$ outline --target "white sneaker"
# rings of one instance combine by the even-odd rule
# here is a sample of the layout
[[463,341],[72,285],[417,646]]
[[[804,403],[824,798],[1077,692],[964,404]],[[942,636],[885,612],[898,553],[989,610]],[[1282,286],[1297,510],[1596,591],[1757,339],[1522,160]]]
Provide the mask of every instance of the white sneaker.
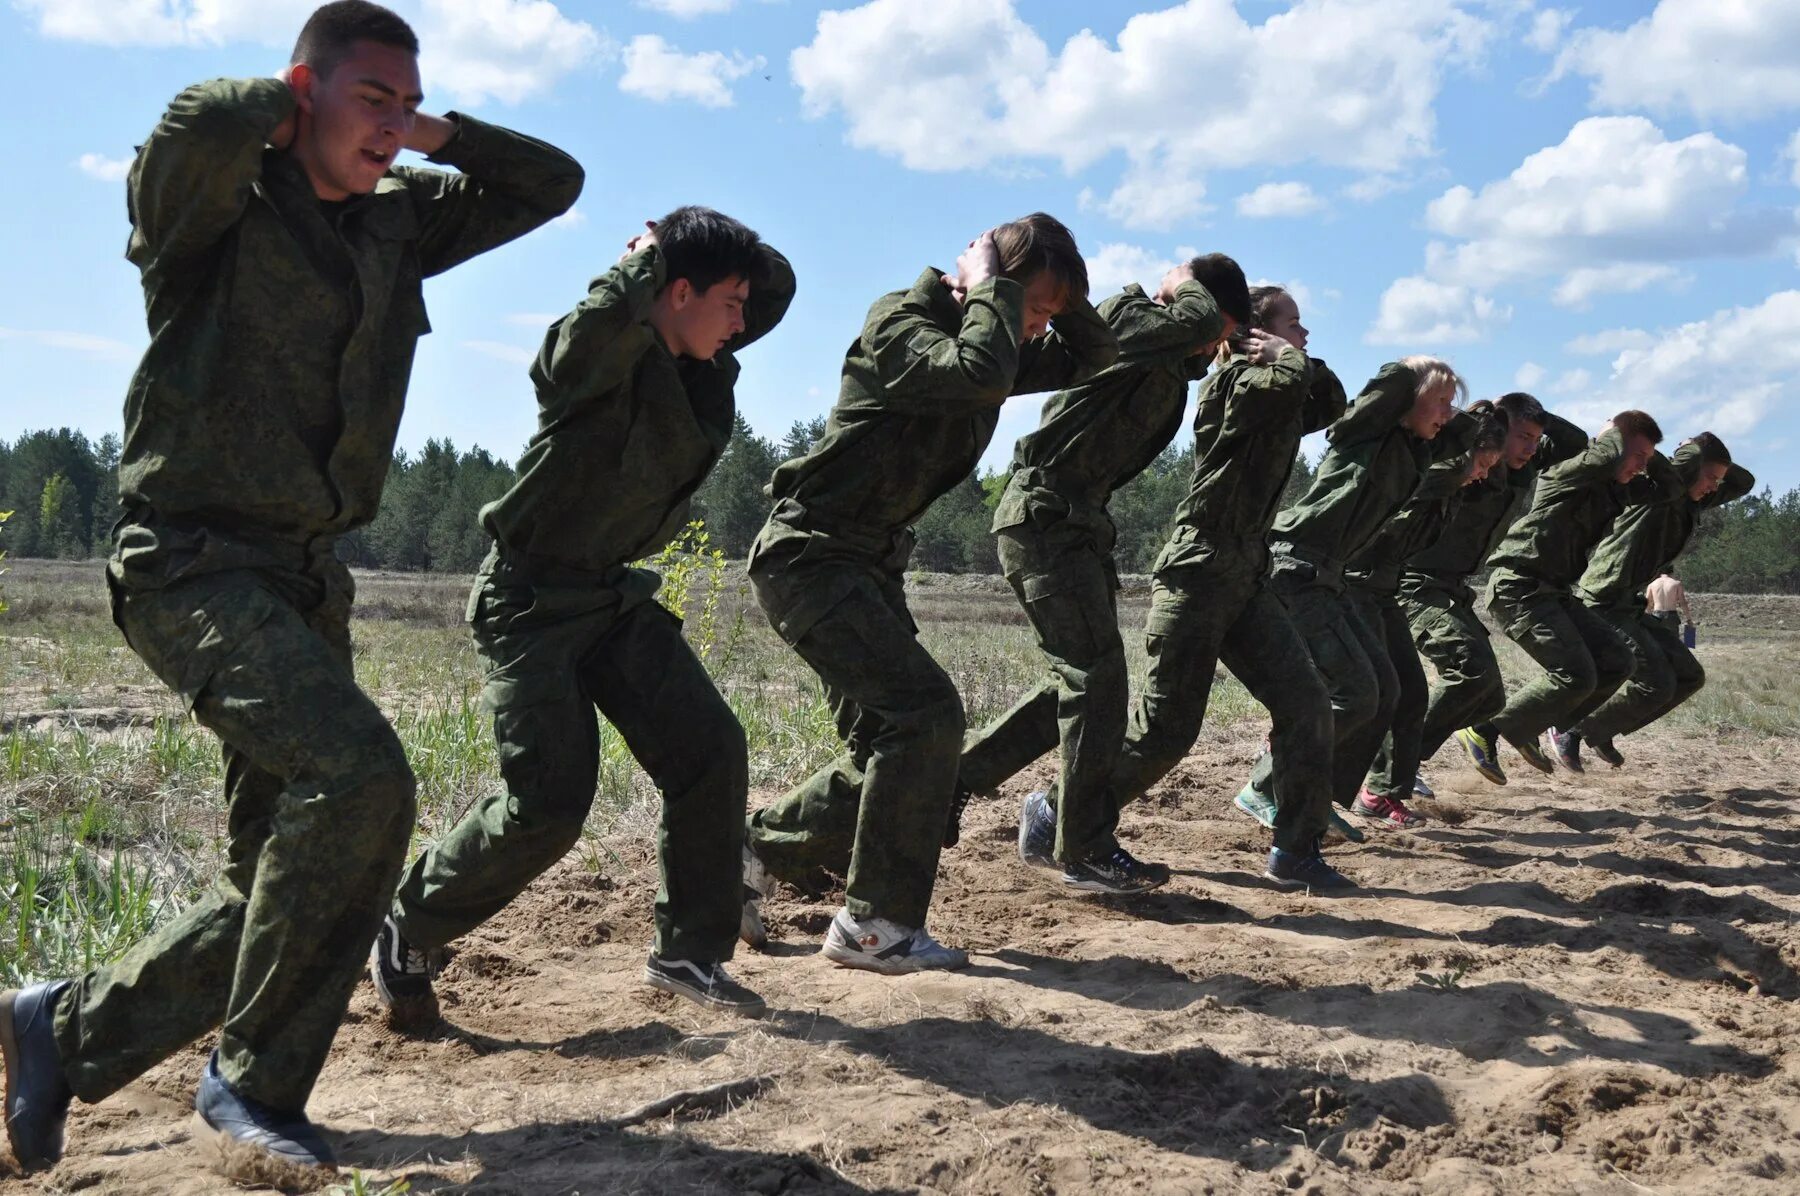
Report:
[[743,865],[742,872],[743,900],[740,921],[740,939],[753,949],[762,950],[767,946],[768,934],[762,917],[761,902],[773,894],[775,882],[760,859],[746,842],[742,854]]
[[856,919],[842,908],[833,919],[820,952],[839,966],[893,975],[928,970],[945,970],[966,967],[969,961],[966,952],[940,944],[922,928],[905,927],[883,918]]

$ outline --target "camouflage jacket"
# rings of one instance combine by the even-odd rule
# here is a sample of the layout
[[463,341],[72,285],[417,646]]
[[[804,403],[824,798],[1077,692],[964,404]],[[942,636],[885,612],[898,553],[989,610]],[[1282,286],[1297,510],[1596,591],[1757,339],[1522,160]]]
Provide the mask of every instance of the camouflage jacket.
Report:
[[665,258],[655,245],[632,254],[591,283],[587,298],[551,326],[530,373],[539,405],[539,427],[520,460],[517,480],[504,496],[482,509],[481,521],[517,574],[587,580],[664,547],[686,524],[691,497],[724,452],[735,422],[734,384],[741,370],[735,354],[776,327],[796,293],[793,272],[784,256],[765,245],[762,270],[745,308],[745,328],[709,361],[673,356],[649,322],[652,301],[665,282]]
[[1614,519],[1630,504],[1675,498],[1681,487],[1681,478],[1661,452],[1654,454],[1645,473],[1624,485],[1613,480],[1624,455],[1623,437],[1611,427],[1592,440],[1582,453],[1546,471],[1539,479],[1530,508],[1509,530],[1489,561],[1494,572],[1532,579],[1548,590],[1568,592],[1585,570],[1592,550],[1606,534]]
[[1327,429],[1328,449],[1307,492],[1275,519],[1270,538],[1279,555],[1305,562],[1324,576],[1335,578],[1415,492],[1432,460],[1431,445],[1399,424],[1415,402],[1416,378],[1411,368],[1392,362],[1381,369],[1346,412]]
[[1718,490],[1703,500],[1692,500],[1686,491],[1698,475],[1701,465],[1699,447],[1691,443],[1679,446],[1670,461],[1680,480],[1680,489],[1628,505],[1593,552],[1578,585],[1583,599],[1593,605],[1644,608],[1646,587],[1681,554],[1690,539],[1699,513],[1742,498],[1755,487],[1755,477],[1736,463],[1730,466]]
[[1261,572],[1268,564],[1262,540],[1274,519],[1303,436],[1330,425],[1344,413],[1347,399],[1341,383],[1324,361],[1289,346],[1270,364],[1257,364],[1237,354],[1209,376],[1201,387],[1195,419],[1194,467],[1189,492],[1178,506],[1171,536],[1154,565],[1154,571],[1198,565],[1214,559],[1218,545],[1252,546],[1243,566]]
[[119,487],[137,552],[162,528],[202,528],[253,543],[306,545],[363,525],[373,518],[390,464],[417,338],[430,330],[420,282],[539,226],[571,207],[584,181],[580,166],[550,145],[453,113],[459,129],[431,160],[459,168],[461,174],[395,166],[371,194],[323,204],[291,155],[267,147],[269,135],[296,110],[291,90],[279,79],[221,79],[191,87],[178,95],[139,151],[128,175],[129,259],[141,270],[151,339],[127,395]]
[[1433,461],[1412,497],[1378,529],[1374,537],[1346,564],[1346,579],[1360,588],[1391,595],[1398,590],[1403,564],[1418,548],[1435,541],[1473,486],[1464,486],[1471,464],[1469,448],[1478,425],[1477,418],[1461,411],[1428,443]]
[[1577,426],[1555,415],[1546,413],[1544,436],[1534,457],[1521,469],[1509,470],[1502,462],[1482,482],[1470,484],[1452,507],[1442,532],[1406,560],[1405,572],[1456,583],[1481,570],[1527,499],[1541,472],[1582,452],[1588,445],[1588,435]]
[[1016,442],[1009,481],[997,507],[993,525],[995,532],[1027,521],[1031,507],[1047,504],[1080,518],[1080,511],[1095,517],[1114,491],[1149,465],[1175,437],[1186,403],[1189,382],[1204,375],[1211,358],[1196,356],[1194,351],[1219,337],[1224,322],[1210,293],[1197,281],[1181,283],[1169,305],[1158,304],[1134,283],[1100,305],[1098,313],[1118,339],[1118,360],[1089,380],[1057,393],[1045,404],[1039,427]]

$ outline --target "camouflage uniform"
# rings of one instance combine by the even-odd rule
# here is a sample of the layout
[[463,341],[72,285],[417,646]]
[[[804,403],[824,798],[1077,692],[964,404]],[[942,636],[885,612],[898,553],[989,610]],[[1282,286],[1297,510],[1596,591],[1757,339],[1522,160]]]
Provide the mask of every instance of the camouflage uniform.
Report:
[[1195,421],[1194,473],[1189,492],[1177,509],[1175,526],[1154,567],[1151,604],[1144,630],[1149,669],[1110,788],[1113,812],[1146,792],[1186,755],[1201,729],[1217,664],[1223,663],[1269,711],[1283,764],[1273,779],[1277,803],[1276,844],[1288,850],[1308,850],[1325,828],[1323,768],[1329,743],[1330,715],[1325,689],[1285,608],[1267,587],[1268,552],[1264,541],[1304,435],[1327,425],[1344,412],[1346,400],[1341,384],[1325,363],[1289,346],[1267,365],[1234,355],[1202,385]]
[[1374,539],[1351,560],[1346,570],[1347,596],[1358,617],[1378,632],[1396,679],[1394,707],[1387,724],[1368,723],[1343,750],[1353,758],[1372,760],[1365,786],[1374,794],[1405,800],[1411,796],[1419,765],[1419,741],[1430,694],[1419,658],[1414,650],[1408,620],[1398,598],[1402,562],[1421,546],[1432,542],[1441,532],[1461,498],[1471,462],[1467,449],[1477,425],[1474,417],[1459,412],[1429,446],[1435,460],[1411,500],[1381,527]]
[[297,163],[265,142],[296,106],[285,82],[218,79],[178,95],[129,172],[130,258],[142,271],[152,341],[129,389],[120,479],[124,511],[108,573],[115,618],[133,649],[223,743],[231,846],[224,871],[194,904],[114,962],[78,978],[56,1007],[57,1044],[72,1089],[95,1102],[222,1022],[219,1070],[239,1092],[281,1110],[301,1110],[326,1055],[397,876],[414,820],[414,781],[392,727],[354,681],[348,627],[352,582],[333,554],[336,538],[373,517],[392,452],[416,339],[428,330],[420,280],[527,232],[569,208],[581,189],[581,168],[554,148],[466,117],[433,160],[462,169],[461,175],[395,167],[371,195],[321,205]]
[[1609,534],[1595,549],[1577,588],[1577,596],[1630,642],[1635,663],[1631,678],[1579,725],[1585,739],[1603,742],[1634,732],[1667,714],[1704,687],[1705,671],[1680,638],[1679,628],[1646,613],[1645,587],[1673,563],[1687,545],[1699,513],[1745,496],[1756,486],[1754,476],[1740,466],[1730,466],[1718,490],[1696,502],[1685,493],[1702,469],[1699,446],[1689,443],[1678,447],[1671,460],[1683,489],[1658,501],[1634,504],[1616,519]]
[[672,355],[647,320],[655,295],[666,282],[664,255],[654,246],[638,251],[593,282],[586,300],[551,327],[531,374],[539,403],[539,429],[521,459],[518,482],[480,515],[495,544],[469,596],[469,617],[488,672],[482,702],[493,723],[506,790],[483,799],[405,872],[392,911],[404,939],[418,947],[441,946],[493,916],[576,842],[595,795],[599,758],[595,708],[613,723],[663,795],[654,952],[661,957],[711,963],[730,959],[736,941],[742,894],[738,878],[747,790],[747,752],[742,728],[680,633],[679,620],[652,598],[661,578],[627,563],[661,549],[686,525],[691,497],[722,454],[734,428],[737,352],[776,326],[795,294],[787,260],[767,247],[745,311],[745,329],[708,362]]
[[[1399,689],[1384,634],[1345,599],[1344,562],[1356,555],[1416,490],[1431,460],[1430,445],[1399,425],[1415,401],[1417,379],[1411,368],[1393,362],[1382,368],[1347,412],[1326,431],[1329,446],[1308,492],[1277,518],[1271,533],[1271,586],[1289,611],[1326,686],[1332,711],[1329,796],[1346,808],[1360,789],[1381,730],[1390,725]],[[1280,745],[1273,743],[1254,766],[1250,783],[1258,792],[1267,794]]]
[[1022,343],[1023,287],[1002,277],[975,286],[960,305],[938,271],[926,270],[911,288],[877,299],[844,362],[840,396],[821,439],[808,453],[778,467],[772,484],[776,506],[752,549],[748,570],[756,596],[776,630],[820,676],[849,751],[749,821],[749,842],[775,877],[798,880],[820,867],[846,875],[846,906],[854,918],[878,916],[915,928],[925,924],[965,726],[961,700],[951,679],[920,645],[904,596],[904,570],[913,545],[911,526],[935,499],[969,476],[992,435],[1008,395],[1064,388],[1109,365],[1118,352],[1115,336],[1083,296],[1076,296],[1047,337]]
[[1437,672],[1420,735],[1419,752],[1421,760],[1431,758],[1456,730],[1493,718],[1505,704],[1504,685],[1487,629],[1474,609],[1475,594],[1468,584],[1469,577],[1481,570],[1522,506],[1542,471],[1582,452],[1589,442],[1586,433],[1568,421],[1546,412],[1543,441],[1527,465],[1514,471],[1498,463],[1484,480],[1466,487],[1451,508],[1448,523],[1434,542],[1410,556],[1401,575],[1399,594],[1417,647]]
[[1098,309],[1119,340],[1120,359],[1100,375],[1047,401],[1038,431],[1019,439],[994,521],[1001,564],[1051,664],[1052,677],[967,741],[958,779],[972,791],[988,791],[1061,742],[1061,767],[1052,794],[1057,816],[1056,859],[1069,864],[1113,851],[1117,813],[1107,789],[1124,740],[1129,692],[1124,647],[1116,613],[1117,574],[1112,552],[1116,532],[1106,509],[1112,492],[1143,470],[1171,442],[1181,422],[1190,381],[1203,375],[1210,361],[1194,352],[1220,335],[1224,322],[1209,292],[1198,282],[1183,282],[1165,307],[1133,284]]
[[1590,553],[1625,506],[1676,494],[1681,480],[1664,456],[1655,453],[1645,474],[1624,485],[1613,480],[1625,451],[1621,433],[1609,427],[1579,455],[1543,473],[1529,508],[1494,552],[1487,594],[1489,611],[1502,629],[1543,667],[1546,674],[1514,693],[1492,723],[1510,743],[1533,742],[1548,727],[1571,729],[1602,704],[1633,671],[1630,641],[1576,598],[1572,590],[1587,564]]

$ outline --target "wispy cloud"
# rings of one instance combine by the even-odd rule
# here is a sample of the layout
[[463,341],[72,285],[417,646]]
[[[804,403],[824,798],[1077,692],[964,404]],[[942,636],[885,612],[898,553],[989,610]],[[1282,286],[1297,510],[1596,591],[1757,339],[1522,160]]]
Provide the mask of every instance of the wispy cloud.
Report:
[[110,359],[127,360],[134,358],[141,352],[141,347],[111,338],[84,332],[64,330],[37,330],[0,327],[0,340],[16,340],[51,348],[87,354]]

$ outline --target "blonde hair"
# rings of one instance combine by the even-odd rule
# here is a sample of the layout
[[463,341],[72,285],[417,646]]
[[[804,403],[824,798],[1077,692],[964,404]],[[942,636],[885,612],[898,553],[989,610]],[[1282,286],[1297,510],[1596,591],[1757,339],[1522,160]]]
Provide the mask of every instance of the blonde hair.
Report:
[[1415,395],[1421,395],[1446,385],[1453,387],[1460,401],[1466,403],[1469,392],[1466,381],[1446,362],[1438,358],[1426,355],[1412,355],[1400,358],[1399,363],[1412,371],[1417,379]]

